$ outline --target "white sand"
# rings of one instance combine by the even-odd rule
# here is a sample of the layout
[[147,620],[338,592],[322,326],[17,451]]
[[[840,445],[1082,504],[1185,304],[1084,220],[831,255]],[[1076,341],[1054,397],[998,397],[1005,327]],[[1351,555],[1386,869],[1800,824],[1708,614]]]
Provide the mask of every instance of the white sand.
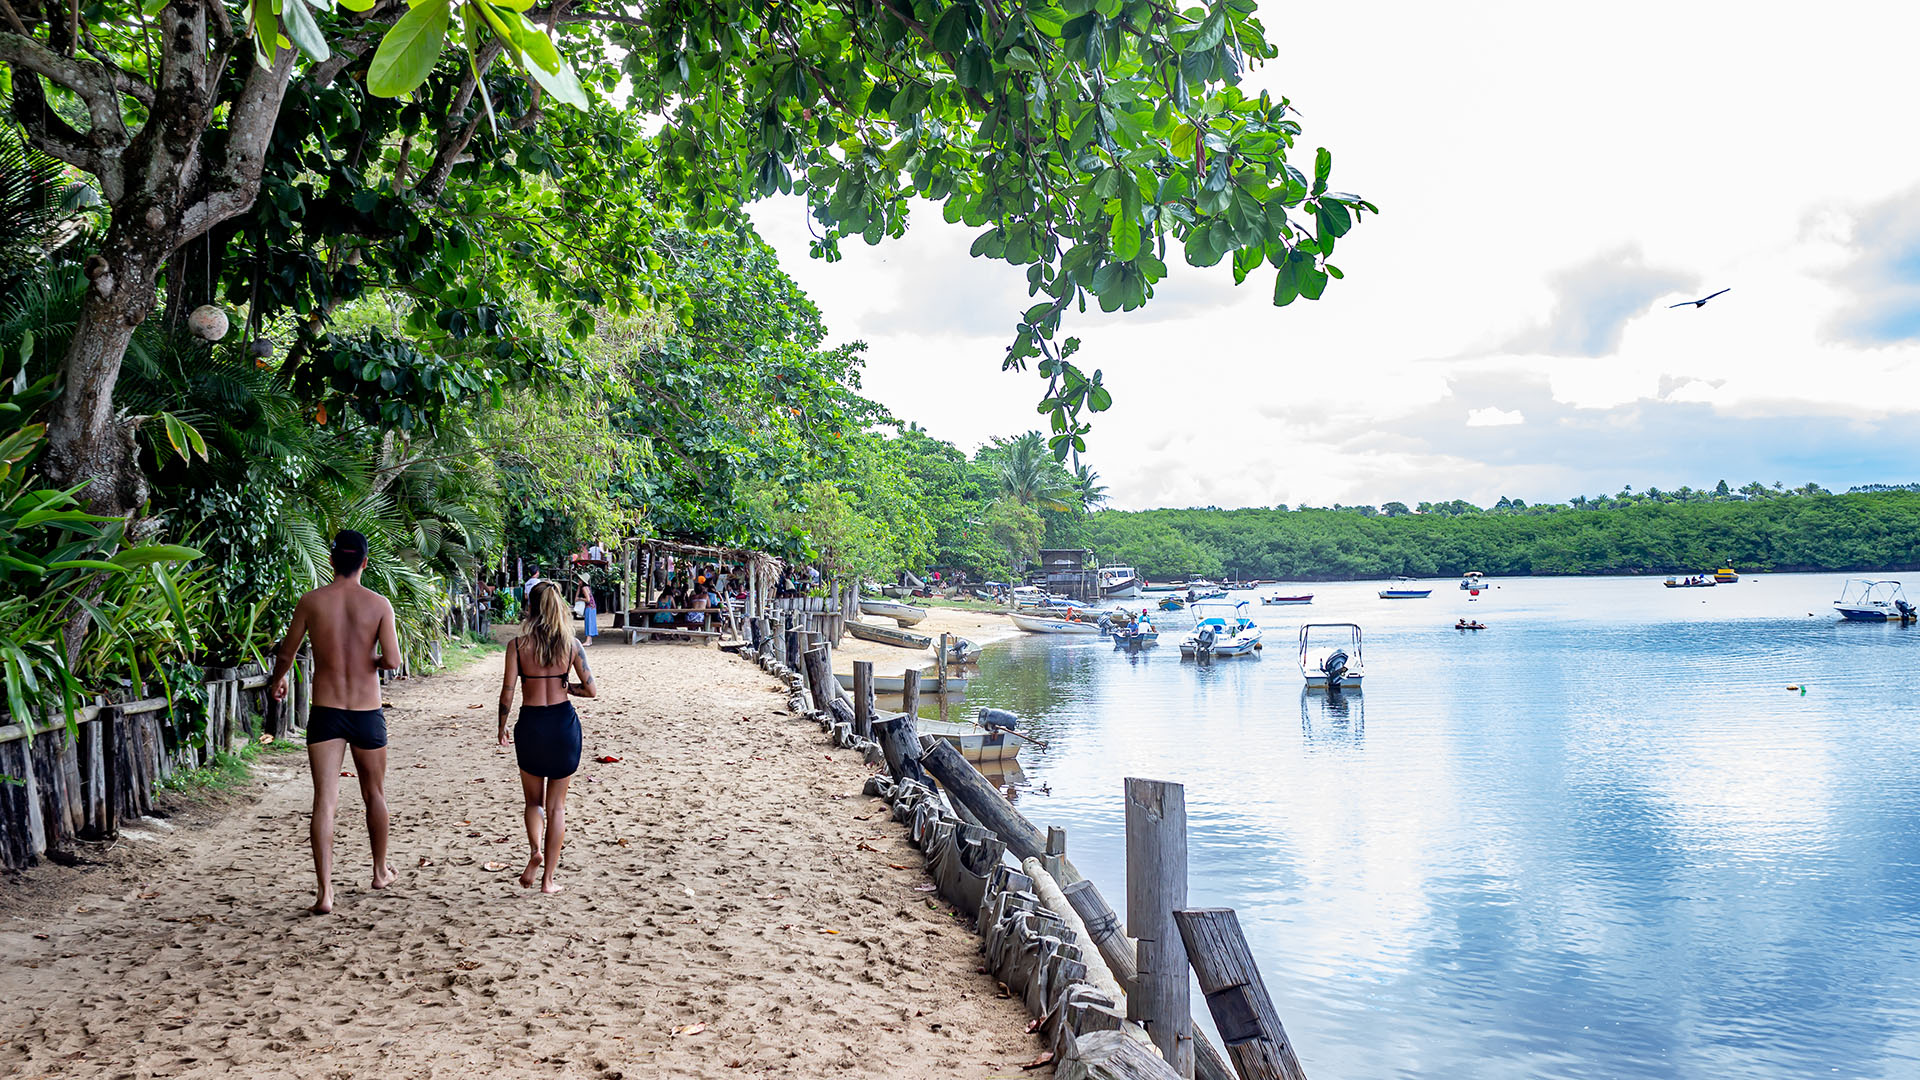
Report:
[[514,879],[526,856],[512,752],[493,745],[497,665],[391,687],[389,792],[399,881],[387,892],[371,892],[357,790],[343,780],[335,915],[312,918],[304,758],[267,758],[262,798],[206,823],[124,840],[106,868],[37,871],[0,901],[0,1073],[84,1077],[872,1077],[1015,1077],[1038,1050],[1023,1009],[980,973],[977,938],[924,892],[920,858],[879,802],[859,795],[866,770],[852,753],[828,750],[815,726],[781,715],[771,681],[743,662],[689,645],[599,646],[590,653],[606,697],[582,704],[587,760],[613,754],[620,764],[584,763],[575,786],[558,897],[523,891]]

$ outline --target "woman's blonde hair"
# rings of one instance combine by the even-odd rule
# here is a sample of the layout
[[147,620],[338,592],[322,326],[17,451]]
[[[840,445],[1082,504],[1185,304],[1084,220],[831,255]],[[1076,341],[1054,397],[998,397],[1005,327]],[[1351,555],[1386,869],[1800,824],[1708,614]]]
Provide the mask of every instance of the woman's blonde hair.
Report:
[[524,634],[540,667],[550,667],[571,659],[572,631],[570,613],[556,585],[544,581],[535,586],[529,598],[528,609],[524,622]]

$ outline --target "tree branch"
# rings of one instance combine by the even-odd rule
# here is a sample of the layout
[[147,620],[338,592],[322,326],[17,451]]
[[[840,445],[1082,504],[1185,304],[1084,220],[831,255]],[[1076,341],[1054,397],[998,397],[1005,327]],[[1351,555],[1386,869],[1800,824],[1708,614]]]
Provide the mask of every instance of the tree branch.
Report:
[[99,182],[102,196],[110,203],[116,200],[124,188],[117,157],[110,159],[88,146],[86,136],[67,124],[46,102],[44,91],[37,76],[23,72],[14,76],[12,110],[14,118],[27,133],[29,143],[36,149],[94,176]]
[[268,142],[277,123],[280,106],[289,85],[296,49],[282,49],[272,66],[255,64],[242,88],[229,107],[226,144],[221,159],[208,174],[206,196],[181,211],[177,243],[193,239],[221,221],[248,210],[257,196]]
[[88,108],[91,130],[84,139],[97,151],[105,153],[124,149],[128,141],[114,81],[106,68],[96,62],[58,55],[28,35],[0,31],[0,59],[17,68],[43,76],[77,95]]

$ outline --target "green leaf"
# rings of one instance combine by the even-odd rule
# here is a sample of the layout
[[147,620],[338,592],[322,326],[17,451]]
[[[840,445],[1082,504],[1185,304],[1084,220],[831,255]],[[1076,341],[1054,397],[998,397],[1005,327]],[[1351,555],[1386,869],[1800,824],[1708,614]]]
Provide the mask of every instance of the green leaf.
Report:
[[1276,273],[1273,305],[1283,307],[1289,305],[1301,294],[1296,271],[1296,264],[1289,258],[1281,264]]
[[187,562],[201,557],[204,553],[197,549],[180,545],[162,544],[145,544],[116,553],[110,561],[120,567],[130,569],[160,563]]
[[331,54],[323,34],[307,9],[305,0],[283,0],[281,13],[286,34],[296,47],[316,61],[325,61]]
[[50,570],[75,569],[95,570],[116,573],[124,572],[126,568],[107,561],[90,559],[74,559],[49,562],[46,568]]
[[370,92],[381,97],[403,97],[425,82],[444,46],[450,19],[449,0],[425,0],[401,17],[383,38],[369,68],[367,85]]
[[1112,219],[1110,230],[1110,238],[1115,258],[1123,262],[1130,261],[1138,255],[1141,244],[1141,235],[1138,221],[1122,213]]
[[1226,10],[1224,5],[1215,9],[1204,19],[1195,35],[1188,43],[1183,51],[1189,54],[1205,52],[1218,46],[1223,39],[1226,25]]
[[1019,46],[1015,46],[1007,50],[1005,58],[1007,65],[1016,70],[1037,73],[1041,70],[1039,65],[1030,52]]

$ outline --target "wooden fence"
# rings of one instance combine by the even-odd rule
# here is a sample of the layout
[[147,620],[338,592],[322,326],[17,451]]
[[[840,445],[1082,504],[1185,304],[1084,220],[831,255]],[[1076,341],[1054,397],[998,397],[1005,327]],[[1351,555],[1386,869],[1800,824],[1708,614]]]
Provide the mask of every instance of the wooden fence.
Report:
[[295,666],[286,703],[271,702],[265,690],[266,676],[257,665],[206,670],[206,727],[200,739],[180,739],[169,721],[169,700],[163,696],[94,704],[79,710],[73,730],[58,717],[30,729],[17,723],[0,726],[0,869],[18,870],[32,866],[41,858],[73,862],[76,841],[104,841],[115,837],[121,824],[152,812],[154,790],[180,770],[195,768],[265,733],[280,739],[306,727],[311,701],[311,659],[304,654]]

